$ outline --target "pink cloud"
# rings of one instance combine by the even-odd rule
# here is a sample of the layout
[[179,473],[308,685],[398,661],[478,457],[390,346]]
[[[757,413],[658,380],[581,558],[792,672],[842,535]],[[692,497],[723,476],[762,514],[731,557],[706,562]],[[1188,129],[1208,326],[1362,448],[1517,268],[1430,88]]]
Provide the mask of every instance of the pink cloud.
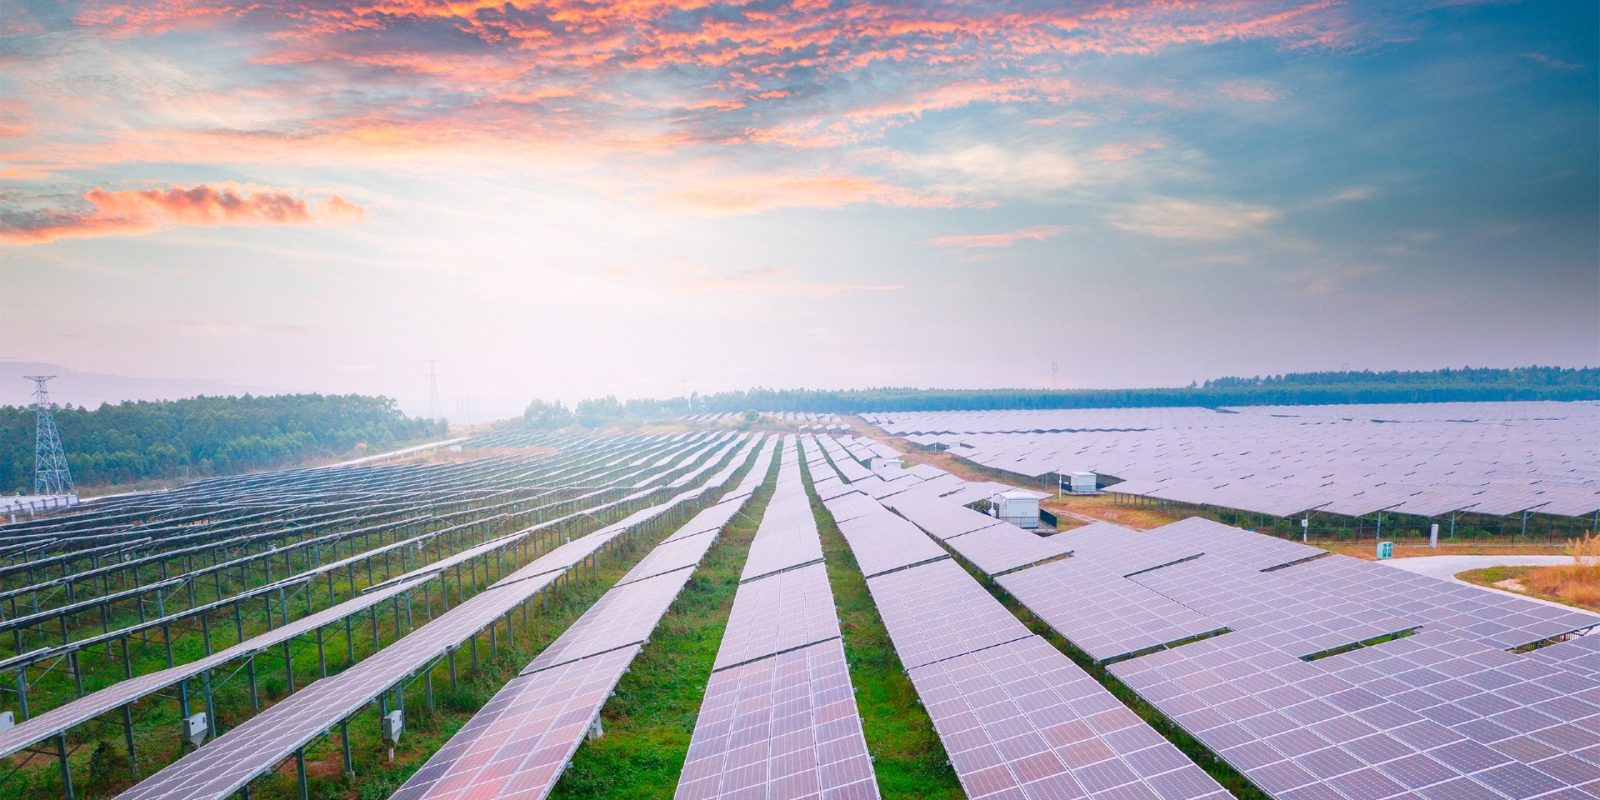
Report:
[[169,226],[226,226],[298,225],[359,222],[364,216],[363,208],[334,195],[319,206],[284,191],[241,191],[229,186],[197,185],[193,187],[144,190],[122,190],[92,189],[83,196],[92,208],[86,212],[56,211],[8,214],[0,231],[0,240],[11,245],[43,244],[61,239],[149,234]]
[[956,235],[936,237],[931,243],[939,246],[968,249],[985,248],[1006,248],[1023,241],[1037,241],[1041,242],[1059,235],[1070,229],[1066,226],[1056,225],[1043,225],[992,234]]

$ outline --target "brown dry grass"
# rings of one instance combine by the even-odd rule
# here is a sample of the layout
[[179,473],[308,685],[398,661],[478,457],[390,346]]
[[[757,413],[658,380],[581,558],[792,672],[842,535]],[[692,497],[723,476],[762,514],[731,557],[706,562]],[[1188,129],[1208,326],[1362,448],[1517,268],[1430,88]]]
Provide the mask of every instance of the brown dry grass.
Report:
[[[1563,545],[1502,540],[1485,542],[1441,542],[1438,548],[1433,548],[1424,543],[1395,543],[1394,554],[1395,558],[1429,556],[1458,555],[1563,555],[1566,551]],[[1354,541],[1346,540],[1320,540],[1313,538],[1308,544],[1336,553],[1364,560],[1376,560],[1376,542],[1370,539]]]
[[1476,584],[1519,591],[1534,597],[1600,612],[1600,533],[1591,533],[1568,543],[1565,552],[1573,558],[1573,563],[1542,567],[1493,567],[1460,573],[1457,578]]
[[1532,592],[1555,597],[1569,604],[1600,609],[1600,532],[1594,532],[1568,543],[1567,551],[1574,563],[1534,569],[1521,582]]

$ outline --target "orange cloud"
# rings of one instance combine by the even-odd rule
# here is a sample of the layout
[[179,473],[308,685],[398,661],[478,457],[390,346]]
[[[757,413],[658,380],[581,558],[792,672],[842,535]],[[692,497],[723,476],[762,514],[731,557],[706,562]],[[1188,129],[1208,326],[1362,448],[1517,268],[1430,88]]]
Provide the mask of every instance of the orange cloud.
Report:
[[861,203],[908,207],[953,207],[965,204],[950,196],[919,191],[887,183],[873,178],[846,174],[798,175],[759,173],[720,180],[709,180],[690,188],[667,191],[663,197],[673,203],[707,212],[741,214],[758,212],[776,208],[836,208]]
[[990,234],[957,235],[936,237],[931,242],[937,246],[969,249],[986,248],[1002,248],[1011,246],[1021,241],[1044,241],[1067,231],[1068,226],[1052,225],[1041,225],[1006,232]]
[[336,195],[318,205],[283,191],[242,191],[231,186],[201,186],[143,190],[110,190],[94,187],[83,196],[92,208],[84,212],[55,210],[37,211],[7,210],[0,218],[0,242],[12,245],[35,245],[63,239],[148,234],[169,226],[224,226],[299,225],[326,223],[354,224],[364,218],[364,209]]

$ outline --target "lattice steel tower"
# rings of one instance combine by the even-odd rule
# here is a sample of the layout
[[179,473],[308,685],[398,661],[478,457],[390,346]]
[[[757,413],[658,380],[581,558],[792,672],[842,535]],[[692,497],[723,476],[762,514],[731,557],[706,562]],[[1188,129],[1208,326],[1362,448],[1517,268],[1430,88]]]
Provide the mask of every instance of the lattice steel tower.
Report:
[[75,495],[76,491],[53,418],[53,405],[49,398],[46,382],[56,376],[24,376],[35,383],[34,398],[34,407],[36,411],[36,464],[34,493],[41,495]]

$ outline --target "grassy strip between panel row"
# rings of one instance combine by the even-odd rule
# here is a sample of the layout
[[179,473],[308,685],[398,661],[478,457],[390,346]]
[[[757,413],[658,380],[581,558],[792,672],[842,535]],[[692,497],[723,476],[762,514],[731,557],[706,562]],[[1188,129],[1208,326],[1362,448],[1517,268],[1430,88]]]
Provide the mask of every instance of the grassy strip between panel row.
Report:
[[932,800],[965,798],[947,755],[893,647],[862,574],[833,519],[813,490],[808,468],[802,467],[808,494],[822,538],[829,579],[840,620],[847,659],[868,746],[882,795],[887,800]]
[[774,458],[766,480],[740,515],[727,525],[656,629],[651,639],[624,675],[602,711],[603,737],[583,744],[550,795],[552,800],[574,800],[578,798],[671,798],[675,792],[711,672],[728,619],[749,545],[771,496],[779,460]]

